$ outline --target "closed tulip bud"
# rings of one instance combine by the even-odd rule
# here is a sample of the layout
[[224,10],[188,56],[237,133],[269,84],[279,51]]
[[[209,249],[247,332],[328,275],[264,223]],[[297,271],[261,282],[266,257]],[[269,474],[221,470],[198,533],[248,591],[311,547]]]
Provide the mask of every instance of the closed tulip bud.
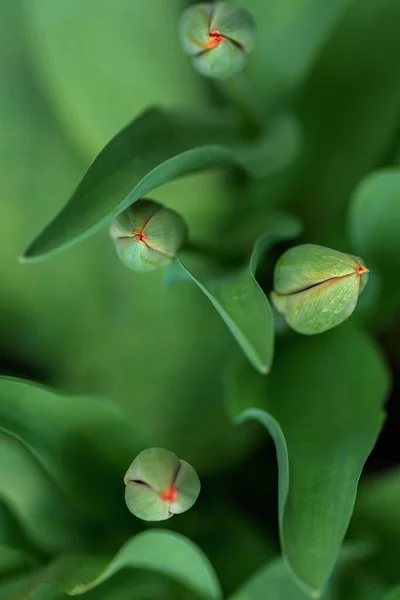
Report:
[[299,333],[309,335],[321,333],[338,325],[347,319],[353,312],[357,304],[358,299],[368,280],[369,271],[360,258],[313,244],[305,244],[290,249],[281,256],[276,265],[274,275],[274,291],[271,296],[274,305],[293,329]]
[[246,10],[240,9],[226,2],[217,2],[215,3],[203,3],[192,6],[185,11],[181,20],[181,40],[184,51],[192,57],[195,68],[205,76],[219,78],[225,78],[233,76],[245,66],[248,53],[254,48],[255,26],[253,18]]
[[188,233],[187,226],[185,222],[178,213],[151,200],[141,199],[120,214],[111,225],[110,233],[116,245],[117,253],[126,266],[135,271],[142,273],[166,266],[176,257],[177,253],[186,242]]
[[143,451],[137,456],[129,468],[124,479],[126,485],[125,498],[128,509],[138,518],[148,521],[158,521],[165,520],[176,514],[183,513],[193,506],[200,492],[200,480],[194,468],[184,460],[180,460],[173,452],[160,448],[151,448]]

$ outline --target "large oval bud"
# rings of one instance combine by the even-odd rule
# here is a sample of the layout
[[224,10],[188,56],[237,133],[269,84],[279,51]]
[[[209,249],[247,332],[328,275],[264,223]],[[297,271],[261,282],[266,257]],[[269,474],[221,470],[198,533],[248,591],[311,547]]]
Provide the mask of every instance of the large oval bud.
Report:
[[227,2],[217,2],[215,3],[203,3],[192,6],[185,11],[181,20],[181,41],[185,52],[192,57],[195,68],[205,76],[219,78],[225,78],[233,76],[245,66],[248,53],[254,48],[255,26],[252,16],[245,10],[236,7]]
[[143,451],[135,458],[128,470],[124,479],[126,486],[125,499],[129,510],[138,518],[148,521],[156,521],[165,520],[176,514],[183,513],[193,506],[200,492],[200,480],[194,468],[187,462],[179,459],[173,452],[160,448],[151,448]]
[[110,233],[116,245],[117,253],[126,266],[135,271],[142,273],[166,266],[174,259],[187,240],[188,231],[186,223],[179,214],[172,210],[164,207],[160,204],[148,199],[141,199],[120,214],[111,225]]
[[338,325],[347,319],[354,311],[360,294],[363,290],[368,280],[368,269],[360,258],[317,245],[307,244],[291,248],[281,256],[276,265],[274,275],[274,292],[270,295],[274,305],[293,329],[299,333],[309,335],[321,333]]

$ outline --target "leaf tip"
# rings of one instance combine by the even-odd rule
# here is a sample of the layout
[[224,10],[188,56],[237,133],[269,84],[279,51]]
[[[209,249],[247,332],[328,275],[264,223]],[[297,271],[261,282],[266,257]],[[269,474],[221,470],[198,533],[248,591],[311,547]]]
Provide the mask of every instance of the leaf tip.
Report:
[[270,371],[270,365],[268,364],[261,364],[259,367],[259,372],[263,375],[268,375]]

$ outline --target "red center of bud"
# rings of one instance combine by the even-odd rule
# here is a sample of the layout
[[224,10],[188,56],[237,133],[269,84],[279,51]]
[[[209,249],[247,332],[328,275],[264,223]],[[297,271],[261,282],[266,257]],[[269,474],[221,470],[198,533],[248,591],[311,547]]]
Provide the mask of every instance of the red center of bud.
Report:
[[178,490],[175,486],[171,485],[166,491],[162,493],[160,497],[162,501],[167,501],[173,503],[176,499],[178,494]]
[[207,46],[207,49],[211,49],[226,41],[226,38],[222,35],[221,35],[219,30],[213,30],[211,31],[210,32],[210,40]]
[[148,236],[141,231],[133,231],[132,234],[136,236],[136,242],[144,242],[144,241]]
[[370,272],[369,271],[369,269],[361,265],[360,264],[357,270],[357,274],[359,275]]

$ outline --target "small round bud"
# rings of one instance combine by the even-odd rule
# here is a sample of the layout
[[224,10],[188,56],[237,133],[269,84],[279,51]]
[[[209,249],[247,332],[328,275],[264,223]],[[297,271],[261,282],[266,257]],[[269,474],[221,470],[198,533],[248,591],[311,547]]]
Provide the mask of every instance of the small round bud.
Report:
[[181,40],[184,51],[192,57],[195,68],[205,76],[219,78],[228,78],[240,71],[246,64],[247,54],[251,52],[254,46],[255,26],[253,18],[246,10],[238,8],[226,2],[218,2],[214,3],[201,3],[188,8],[183,15],[181,21]]
[[118,255],[127,267],[137,272],[142,273],[166,266],[175,258],[177,253],[183,246],[187,239],[188,231],[186,223],[179,214],[172,210],[164,207],[160,204],[147,199],[141,199],[132,205],[118,216],[111,225],[110,233],[115,242]]
[[291,248],[281,256],[276,265],[274,275],[274,292],[270,295],[274,305],[293,329],[299,333],[309,335],[321,333],[338,325],[347,319],[354,311],[360,294],[364,289],[369,277],[369,271],[360,258],[313,244],[306,244]]
[[179,459],[173,452],[160,448],[151,448],[143,451],[137,456],[129,468],[124,479],[126,487],[125,496],[127,506],[131,513],[142,520],[151,521],[158,521],[165,520],[176,514],[183,513],[193,506],[197,499],[200,492],[200,480],[194,468],[185,461]]

